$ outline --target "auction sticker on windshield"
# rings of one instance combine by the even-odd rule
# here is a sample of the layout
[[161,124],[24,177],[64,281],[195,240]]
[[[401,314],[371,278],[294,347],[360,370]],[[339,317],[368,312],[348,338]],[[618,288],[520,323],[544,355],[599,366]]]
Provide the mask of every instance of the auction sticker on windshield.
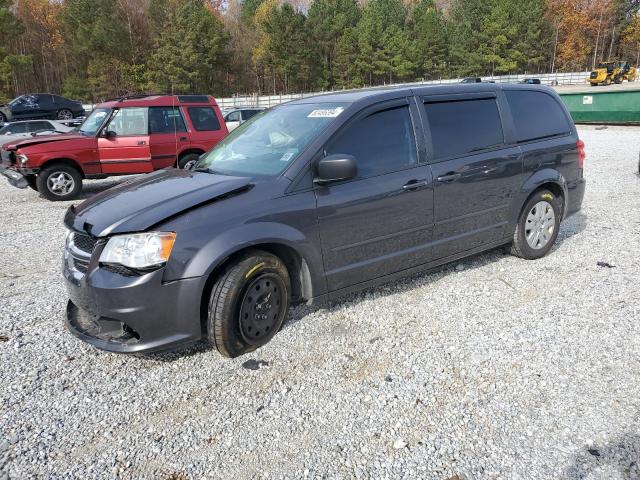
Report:
[[334,118],[344,111],[344,107],[338,107],[330,109],[318,109],[314,110],[307,115],[308,118]]

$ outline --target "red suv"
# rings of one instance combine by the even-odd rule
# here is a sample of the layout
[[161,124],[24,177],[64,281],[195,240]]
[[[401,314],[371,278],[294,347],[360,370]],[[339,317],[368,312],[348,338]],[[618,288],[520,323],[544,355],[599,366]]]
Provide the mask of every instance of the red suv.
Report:
[[139,174],[174,166],[186,169],[196,162],[200,155],[214,146],[229,133],[220,111],[213,97],[203,95],[146,95],[120,98],[98,105],[77,130],[68,134],[17,139],[2,146],[0,172],[4,174],[12,185],[21,188],[28,186],[39,191],[48,200],[69,200],[77,197],[82,188],[82,180],[101,178],[113,175]]

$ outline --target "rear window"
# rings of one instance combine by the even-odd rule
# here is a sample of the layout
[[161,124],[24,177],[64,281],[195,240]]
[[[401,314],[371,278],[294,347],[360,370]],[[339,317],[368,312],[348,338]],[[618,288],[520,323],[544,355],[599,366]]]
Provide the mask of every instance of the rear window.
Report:
[[215,131],[221,128],[216,115],[214,109],[210,107],[189,107],[188,112],[194,127],[198,131]]
[[571,126],[563,109],[555,98],[543,92],[529,91],[512,91],[505,91],[506,97],[510,106],[516,131],[516,138],[518,142],[524,142],[556,136],[566,135],[571,132]]
[[434,155],[435,160],[466,155],[489,148],[498,146],[504,143],[503,131],[499,113],[495,99],[475,99],[470,100],[430,103],[425,103],[433,143]]

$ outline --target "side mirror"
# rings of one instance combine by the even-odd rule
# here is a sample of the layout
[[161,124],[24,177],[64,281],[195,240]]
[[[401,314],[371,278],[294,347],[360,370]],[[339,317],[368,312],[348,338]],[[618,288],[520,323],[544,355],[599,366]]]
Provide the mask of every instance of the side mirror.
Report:
[[107,130],[109,129],[103,131],[103,136],[106,138],[113,138],[117,136],[116,132],[111,130]]
[[318,184],[323,184],[352,179],[357,176],[357,165],[356,158],[350,155],[342,154],[333,154],[322,159],[318,162],[317,169],[317,174],[314,182]]

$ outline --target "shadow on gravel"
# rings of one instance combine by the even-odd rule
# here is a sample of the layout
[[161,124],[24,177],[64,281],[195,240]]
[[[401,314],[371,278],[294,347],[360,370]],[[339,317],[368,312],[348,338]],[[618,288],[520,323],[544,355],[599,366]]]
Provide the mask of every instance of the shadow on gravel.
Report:
[[81,201],[86,199],[91,196],[113,187],[121,183],[123,179],[119,178],[107,181],[103,180],[98,182],[84,182],[82,191],[78,197],[73,201]]
[[561,247],[563,242],[568,239],[583,232],[586,228],[587,224],[587,217],[581,210],[567,219],[561,224],[560,231],[554,246],[552,252]]
[[593,478],[601,478],[613,469],[619,472],[621,480],[640,480],[640,435],[628,433],[622,436],[617,440],[602,446],[585,447],[583,451],[575,456],[571,464],[565,471],[564,478],[573,480]]

